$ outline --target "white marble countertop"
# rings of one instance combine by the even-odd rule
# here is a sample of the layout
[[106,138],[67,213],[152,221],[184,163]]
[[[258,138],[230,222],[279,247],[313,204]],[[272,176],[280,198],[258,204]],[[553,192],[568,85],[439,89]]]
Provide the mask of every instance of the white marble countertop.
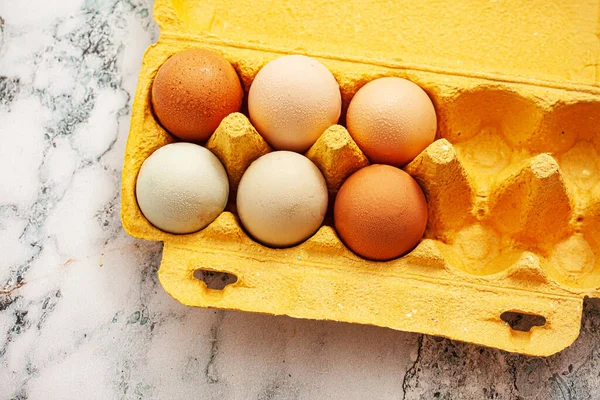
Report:
[[131,102],[144,49],[157,39],[158,31],[152,19],[152,0],[2,0],[0,4],[0,171],[0,399],[165,399],[188,398],[217,399],[517,399],[600,399],[600,301],[586,301],[581,336],[572,347],[550,358],[531,358],[438,338],[372,327],[212,310],[186,308],[168,296],[157,281],[156,274],[161,255],[161,244],[132,239],[121,229],[119,191],[121,167],[130,118]]

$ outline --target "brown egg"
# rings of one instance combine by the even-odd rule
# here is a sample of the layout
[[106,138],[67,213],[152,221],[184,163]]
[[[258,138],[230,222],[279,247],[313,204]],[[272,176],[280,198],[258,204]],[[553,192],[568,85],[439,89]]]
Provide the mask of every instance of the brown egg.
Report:
[[185,141],[200,142],[207,140],[218,126],[224,117],[240,109],[243,96],[243,90],[236,72],[229,62],[220,54],[204,49],[189,49],[176,54],[167,60],[158,72],[152,87],[152,102],[155,114],[165,129],[175,136]]
[[386,164],[398,166],[403,166],[411,161],[435,139],[437,124],[435,109],[428,95],[417,85],[405,79],[394,77],[386,77],[369,82],[358,91],[350,102],[347,113],[347,129],[358,145],[372,163]]
[[345,244],[361,257],[374,260],[388,260],[401,256],[415,247],[424,233],[426,227],[428,211],[425,197],[418,183],[409,175],[400,169],[385,165],[372,165],[361,169],[347,179],[338,192],[334,207],[334,220],[337,233]]

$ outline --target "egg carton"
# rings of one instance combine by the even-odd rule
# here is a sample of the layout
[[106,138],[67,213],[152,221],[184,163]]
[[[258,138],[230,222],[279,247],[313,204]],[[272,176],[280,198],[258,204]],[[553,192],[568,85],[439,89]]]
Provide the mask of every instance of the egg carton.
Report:
[[[162,31],[158,42],[145,52],[136,92],[122,178],[122,219],[125,230],[135,237],[164,242],[159,278],[165,290],[182,304],[373,325],[440,336],[532,355],[550,355],[570,345],[579,334],[583,298],[600,296],[600,70],[597,59],[597,0],[585,5],[551,4],[532,9],[524,2],[491,5],[485,0],[453,2],[451,12],[432,0],[421,2],[416,9],[409,0],[385,2],[350,0],[341,7],[326,1],[287,2],[216,0],[196,1],[156,0],[154,13]],[[152,226],[142,215],[135,199],[135,181],[143,161],[155,150],[174,141],[153,116],[150,98],[152,82],[159,68],[173,53],[200,46],[221,53],[236,68],[246,94],[256,73],[266,63],[287,53],[313,56],[329,68],[340,85],[343,102],[342,119],[351,97],[363,84],[382,76],[399,76],[421,85],[434,103],[438,117],[437,140],[404,168],[420,183],[428,199],[429,219],[424,238],[408,255],[388,262],[365,261],[346,248],[339,239],[329,218],[313,237],[297,246],[283,249],[268,248],[252,240],[241,226],[235,212],[235,189],[250,162],[272,150],[241,112],[229,115],[205,145],[221,159],[228,173],[232,192],[227,210],[202,231],[185,235],[168,234]],[[324,173],[332,200],[345,177],[369,163],[342,125],[329,127],[306,154]],[[194,275],[197,270],[228,273],[238,279],[221,290],[212,289]],[[400,60],[389,44],[400,40],[406,52]],[[507,317],[511,315],[530,320],[525,328]],[[481,12],[486,26],[477,26]],[[444,48],[437,40],[447,34]],[[493,53],[486,47],[496,43]]]

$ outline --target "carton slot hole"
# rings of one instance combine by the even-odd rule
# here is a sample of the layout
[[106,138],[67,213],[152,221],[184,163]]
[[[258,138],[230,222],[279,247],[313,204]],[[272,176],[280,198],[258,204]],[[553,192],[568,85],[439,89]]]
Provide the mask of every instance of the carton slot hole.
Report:
[[533,327],[538,326],[540,327],[545,325],[547,321],[545,317],[536,314],[532,314],[515,311],[507,311],[502,313],[500,317],[503,321],[509,325],[512,330],[523,332],[529,332]]
[[218,271],[214,271],[202,269],[196,269],[193,274],[194,278],[195,278],[204,282],[207,288],[214,290],[223,290],[227,286],[236,283],[238,279],[236,275],[230,273]]

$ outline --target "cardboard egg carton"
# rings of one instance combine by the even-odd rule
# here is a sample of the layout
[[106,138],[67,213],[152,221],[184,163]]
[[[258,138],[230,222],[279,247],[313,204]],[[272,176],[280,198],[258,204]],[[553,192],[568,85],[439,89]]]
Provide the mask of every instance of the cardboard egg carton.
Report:
[[[455,2],[448,9],[433,0],[415,4],[407,0],[389,2],[347,1],[342,8],[326,1],[274,2],[263,0],[156,0],[155,17],[161,28],[160,40],[146,51],[140,73],[125,156],[122,186],[122,218],[125,229],[134,237],[165,242],[159,276],[164,289],[184,305],[228,309],[367,324],[435,335],[533,355],[550,355],[568,346],[579,334],[583,297],[600,297],[600,42],[597,37],[599,0],[584,4],[552,3],[533,9],[524,1],[497,4],[482,0]],[[222,160],[231,181],[230,207],[204,230],[188,235],[172,235],[156,229],[142,215],[135,200],[135,182],[142,163],[154,150],[175,140],[156,121],[150,103],[151,84],[159,68],[172,54],[192,47],[203,47],[219,52],[235,66],[246,92],[260,67],[281,55],[296,53],[312,56],[327,66],[339,82],[343,101],[342,119],[350,99],[363,84],[382,76],[400,76],[418,84],[432,97],[438,116],[437,140],[404,168],[421,184],[428,199],[429,219],[424,239],[408,255],[385,263],[363,260],[343,246],[329,220],[308,241],[288,249],[271,249],[248,238],[235,214],[235,191],[242,174],[253,160],[272,150],[241,112],[229,115],[205,145]],[[342,125],[330,127],[306,154],[323,171],[332,200],[344,179],[369,163]],[[234,274],[238,280],[218,291],[193,276],[197,269]],[[531,329],[522,329],[507,320],[509,313],[533,320]]]

